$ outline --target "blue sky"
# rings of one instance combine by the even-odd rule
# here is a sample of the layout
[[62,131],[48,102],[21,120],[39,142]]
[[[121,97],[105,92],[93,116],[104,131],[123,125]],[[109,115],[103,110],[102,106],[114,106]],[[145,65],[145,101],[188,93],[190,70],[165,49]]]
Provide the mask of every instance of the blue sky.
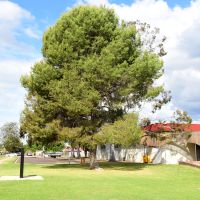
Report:
[[154,120],[158,120],[162,117],[167,120],[170,120],[175,109],[179,109],[186,110],[193,118],[195,122],[200,122],[200,96],[197,85],[200,85],[200,56],[199,52],[200,46],[200,37],[198,33],[200,32],[200,0],[195,0],[191,1],[187,0],[136,0],[138,1],[128,0],[124,1],[120,0],[98,0],[94,1],[90,0],[20,0],[0,0],[0,97],[0,125],[9,121],[18,121],[19,117],[24,105],[25,90],[20,86],[19,80],[22,74],[30,73],[30,69],[36,61],[42,59],[41,51],[42,41],[42,34],[49,26],[54,24],[61,14],[71,8],[79,4],[92,4],[99,5],[103,4],[114,9],[117,15],[122,19],[129,21],[138,19],[149,23],[153,27],[159,27],[162,35],[167,35],[166,49],[168,53],[164,58],[165,66],[165,74],[159,82],[165,84],[166,89],[172,90],[173,100],[159,112],[154,115],[151,114],[149,105],[144,106],[141,112],[144,117],[149,116]]

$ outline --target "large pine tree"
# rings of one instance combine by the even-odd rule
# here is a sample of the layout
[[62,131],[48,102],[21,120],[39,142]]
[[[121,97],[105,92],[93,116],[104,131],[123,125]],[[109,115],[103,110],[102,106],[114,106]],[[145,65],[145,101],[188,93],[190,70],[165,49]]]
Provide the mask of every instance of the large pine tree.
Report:
[[163,63],[161,59],[161,51],[156,52],[142,41],[140,33],[143,28],[138,29],[135,23],[127,23],[119,20],[113,10],[103,7],[79,6],[67,12],[60,17],[54,26],[50,27],[44,34],[42,51],[43,55],[43,60],[34,65],[29,75],[21,78],[22,85],[27,91],[26,106],[21,117],[21,133],[28,133],[30,142],[38,141],[44,144],[47,144],[62,139],[68,140],[75,144],[86,146],[90,149],[91,155],[97,143],[95,136],[105,123],[113,123],[141,102],[148,99],[153,99],[159,95],[163,90],[162,86],[157,87],[153,87],[153,82],[163,74]]

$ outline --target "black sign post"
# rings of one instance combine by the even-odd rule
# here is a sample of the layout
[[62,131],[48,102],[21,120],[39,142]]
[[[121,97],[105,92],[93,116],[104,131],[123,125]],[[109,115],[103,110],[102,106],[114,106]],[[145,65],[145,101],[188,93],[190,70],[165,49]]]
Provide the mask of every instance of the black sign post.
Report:
[[20,166],[20,178],[23,178],[24,172],[24,148],[20,148],[21,152]]

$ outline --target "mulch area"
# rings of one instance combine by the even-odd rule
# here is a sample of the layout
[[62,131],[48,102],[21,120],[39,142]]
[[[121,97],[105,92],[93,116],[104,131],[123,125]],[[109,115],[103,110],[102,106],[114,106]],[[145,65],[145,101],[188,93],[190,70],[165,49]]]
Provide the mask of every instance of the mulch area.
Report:
[[179,164],[187,165],[195,167],[200,168],[200,161],[186,161],[184,162],[179,162]]
[[[24,160],[25,163],[36,164],[69,164],[69,160],[64,158],[46,158],[40,157],[42,158],[38,157],[25,157]],[[80,164],[80,161],[78,160],[70,160],[70,164]],[[16,163],[20,163],[20,157],[18,157],[16,161]]]

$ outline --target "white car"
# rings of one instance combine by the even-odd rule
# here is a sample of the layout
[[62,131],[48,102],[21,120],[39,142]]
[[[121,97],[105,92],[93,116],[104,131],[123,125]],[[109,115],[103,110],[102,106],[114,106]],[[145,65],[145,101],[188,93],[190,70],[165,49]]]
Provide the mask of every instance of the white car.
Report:
[[17,156],[17,153],[10,153],[5,155],[7,157],[13,157]]

